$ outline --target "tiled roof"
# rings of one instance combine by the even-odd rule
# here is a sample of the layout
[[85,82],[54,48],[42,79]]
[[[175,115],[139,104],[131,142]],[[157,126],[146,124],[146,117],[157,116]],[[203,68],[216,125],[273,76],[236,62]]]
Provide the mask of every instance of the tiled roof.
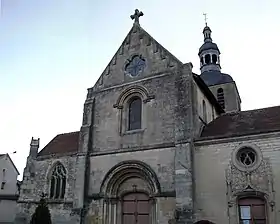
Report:
[[78,151],[79,133],[80,132],[73,132],[69,133],[61,134],[58,135],[49,142],[38,154],[38,156],[41,156],[55,154],[59,154],[72,152],[76,152]]
[[205,138],[209,139],[216,138],[222,138],[238,136],[245,135],[265,133],[269,132],[280,131],[280,106],[273,107],[259,109],[225,114],[221,116],[214,120],[204,127],[203,132],[202,130],[201,138]]

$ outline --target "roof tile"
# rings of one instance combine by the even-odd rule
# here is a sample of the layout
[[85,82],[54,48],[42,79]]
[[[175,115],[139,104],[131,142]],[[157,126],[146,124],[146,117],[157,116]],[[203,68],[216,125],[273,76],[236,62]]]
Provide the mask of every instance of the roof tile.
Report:
[[73,132],[69,133],[61,134],[58,135],[49,142],[38,154],[38,156],[41,156],[55,154],[59,154],[71,152],[76,152],[78,151],[79,133],[80,132]]
[[205,138],[209,139],[214,138],[222,138],[253,134],[257,134],[276,131],[280,131],[280,106],[273,107],[259,109],[239,112],[225,114],[217,118],[204,127],[203,132],[202,130],[201,138]]

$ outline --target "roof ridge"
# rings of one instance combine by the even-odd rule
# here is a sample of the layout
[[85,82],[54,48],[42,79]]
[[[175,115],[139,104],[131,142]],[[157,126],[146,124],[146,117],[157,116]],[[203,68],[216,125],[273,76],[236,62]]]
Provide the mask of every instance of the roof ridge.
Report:
[[69,132],[57,134],[56,136],[66,135],[70,134],[79,133],[81,131],[72,131],[74,132]]
[[263,108],[252,109],[241,111],[242,112],[258,111],[266,109],[279,108],[280,106],[280,105],[275,105],[277,106],[261,107]]

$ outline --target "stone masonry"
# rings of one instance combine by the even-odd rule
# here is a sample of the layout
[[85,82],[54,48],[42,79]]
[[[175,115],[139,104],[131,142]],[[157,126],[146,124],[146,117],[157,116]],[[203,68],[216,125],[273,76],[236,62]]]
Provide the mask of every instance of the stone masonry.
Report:
[[[226,76],[220,72],[220,65],[215,62],[213,54],[220,54],[216,44],[212,43],[211,31],[208,25],[204,30],[205,40],[211,40],[210,44],[205,42],[200,49],[201,65],[208,74],[204,73],[204,81],[200,76],[193,73],[191,63],[182,63],[148,34],[140,25],[138,18],[144,14],[138,10],[130,17],[135,20],[131,29],[94,86],[88,89],[83,112],[83,121],[79,132],[61,134],[57,136],[39,152],[39,139],[31,139],[30,152],[24,172],[15,223],[24,224],[29,222],[43,192],[49,195],[48,203],[51,213],[53,223],[121,224],[145,223],[154,224],[190,224],[221,223],[236,224],[240,218],[238,200],[242,197],[257,196],[265,199],[269,224],[276,224],[279,218],[277,190],[279,179],[277,164],[279,151],[280,111],[278,107],[252,111],[240,111],[240,100],[236,85],[228,74],[226,82],[210,77],[205,77],[212,74],[219,78]],[[51,198],[54,180],[54,168],[58,163],[66,169],[66,182],[64,190],[63,198]],[[131,111],[130,102],[137,98],[141,98],[141,128],[130,130],[128,126]],[[242,168],[238,156],[243,148],[254,150],[254,163],[246,170]],[[226,114],[217,100],[216,90],[221,87],[226,90],[233,88],[223,96],[226,106]],[[211,52],[211,62],[207,61],[207,51]],[[217,68],[216,74],[206,68]],[[138,204],[146,203],[144,207],[138,208]],[[124,206],[133,201],[133,206]],[[130,211],[135,204],[136,210]]]

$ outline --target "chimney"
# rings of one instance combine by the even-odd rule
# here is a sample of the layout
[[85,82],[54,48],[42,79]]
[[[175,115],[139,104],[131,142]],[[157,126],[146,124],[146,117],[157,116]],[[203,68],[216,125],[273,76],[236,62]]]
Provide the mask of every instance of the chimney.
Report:
[[32,137],[30,145],[30,151],[29,156],[33,157],[31,158],[36,158],[37,156],[38,151],[39,147],[39,144],[40,138],[36,139]]

